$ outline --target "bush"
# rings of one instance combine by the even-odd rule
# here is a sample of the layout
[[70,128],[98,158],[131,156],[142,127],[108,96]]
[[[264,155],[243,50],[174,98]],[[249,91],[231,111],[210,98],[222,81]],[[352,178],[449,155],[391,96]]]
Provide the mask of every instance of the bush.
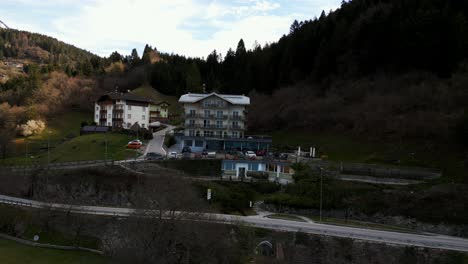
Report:
[[164,142],[164,144],[168,147],[170,147],[176,144],[177,142],[174,136],[172,135],[166,135]]
[[247,174],[248,177],[251,177],[256,179],[260,179],[267,180],[269,176],[270,175],[266,172],[258,171],[248,171]]
[[45,128],[46,127],[44,122],[40,120],[30,120],[25,124],[19,125],[17,128],[19,132],[19,134],[26,137],[29,136],[38,134],[42,132]]

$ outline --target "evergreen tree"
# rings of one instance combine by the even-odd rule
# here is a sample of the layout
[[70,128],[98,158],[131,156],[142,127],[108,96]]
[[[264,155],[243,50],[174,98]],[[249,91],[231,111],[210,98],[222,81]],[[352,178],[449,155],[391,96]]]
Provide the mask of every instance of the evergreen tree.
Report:
[[133,67],[138,66],[140,64],[141,60],[136,49],[134,48],[131,53],[130,58],[129,56],[128,63]]
[[202,92],[202,86],[201,75],[198,67],[196,63],[194,61],[189,67],[187,71],[186,80],[186,90],[190,92],[194,92],[197,93]]
[[151,59],[150,54],[153,50],[152,47],[147,44],[146,44],[143,52],[142,61],[143,64],[147,64],[151,63]]
[[298,21],[296,20],[294,20],[294,21],[290,28],[290,34],[293,34],[298,28],[299,30],[300,25]]
[[235,55],[239,57],[240,56],[244,56],[246,53],[245,43],[244,43],[243,39],[240,39],[240,41],[238,43]]

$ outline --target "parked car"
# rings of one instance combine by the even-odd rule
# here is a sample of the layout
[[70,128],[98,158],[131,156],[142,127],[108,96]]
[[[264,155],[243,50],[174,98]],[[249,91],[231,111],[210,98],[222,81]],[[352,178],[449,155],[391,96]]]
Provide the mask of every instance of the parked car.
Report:
[[256,158],[256,156],[255,152],[251,151],[247,151],[245,154],[245,156],[252,159],[252,158]]
[[142,145],[142,144],[137,143],[139,142],[129,142],[131,143],[127,144],[127,148],[134,149],[140,149]]
[[154,152],[150,152],[146,154],[145,159],[146,160],[163,160],[164,158],[161,154]]
[[266,150],[258,150],[256,153],[257,156],[265,156],[266,154]]
[[142,141],[138,140],[133,140],[128,142],[129,145],[134,143],[137,144],[142,145],[143,144]]
[[216,158],[216,152],[214,151],[203,151],[202,154],[203,157],[212,158]]
[[186,146],[184,148],[183,146],[182,153],[191,153],[192,152],[190,147]]
[[174,151],[171,152],[170,151],[168,155],[170,159],[177,159],[178,157],[178,153]]

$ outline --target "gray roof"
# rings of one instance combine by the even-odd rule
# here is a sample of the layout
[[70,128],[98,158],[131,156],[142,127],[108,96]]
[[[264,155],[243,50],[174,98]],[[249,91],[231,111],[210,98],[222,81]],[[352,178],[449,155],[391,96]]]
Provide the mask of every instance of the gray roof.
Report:
[[153,101],[147,98],[133,94],[134,93],[122,93],[114,92],[102,96],[97,100],[100,101],[105,98],[103,97],[108,97],[112,100],[122,100],[137,101],[141,102],[154,103]]
[[92,126],[88,125],[81,128],[82,133],[83,132],[105,132],[109,131],[109,127],[105,126]]
[[249,105],[250,103],[250,98],[246,96],[242,95],[234,95],[220,94],[214,93],[206,94],[188,93],[190,94],[185,94],[180,97],[179,102],[182,103],[195,103],[204,99],[212,96],[216,96],[232,104],[239,105]]

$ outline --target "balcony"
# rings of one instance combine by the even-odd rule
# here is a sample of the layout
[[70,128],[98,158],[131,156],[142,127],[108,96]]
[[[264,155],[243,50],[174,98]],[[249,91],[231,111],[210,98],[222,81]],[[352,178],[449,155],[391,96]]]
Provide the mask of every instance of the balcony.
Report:
[[241,121],[245,120],[245,116],[235,115],[231,115],[229,118],[232,120],[237,120]]
[[203,105],[202,103],[202,108],[224,108],[227,106],[224,104],[214,104],[204,103]]
[[206,125],[198,124],[185,124],[185,128],[188,129],[214,129],[212,130],[220,129],[222,130],[227,129],[227,126],[219,126],[215,124]]
[[243,126],[237,125],[233,125],[229,127],[231,130],[243,130],[246,128]]

